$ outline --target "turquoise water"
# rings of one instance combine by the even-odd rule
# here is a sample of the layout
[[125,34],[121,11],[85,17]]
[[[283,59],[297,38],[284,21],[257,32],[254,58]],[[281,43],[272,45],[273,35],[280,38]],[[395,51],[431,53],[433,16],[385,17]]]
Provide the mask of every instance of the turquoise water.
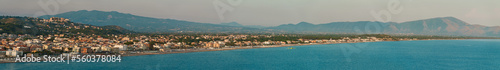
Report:
[[128,57],[122,57],[122,62],[118,63],[72,63],[68,64],[64,63],[8,63],[0,64],[0,68],[9,69],[33,70],[37,69],[48,70],[83,70],[106,69],[111,69],[116,70],[120,69],[157,70],[183,70],[187,69],[204,70],[222,69],[227,70],[241,69],[258,70],[267,69],[294,70],[298,69],[302,70],[307,69],[354,69],[358,70],[375,69],[408,69],[412,70],[433,69],[500,69],[500,40],[431,40],[429,41],[407,41],[385,42],[356,43],[346,44],[313,45],[303,46],[292,46],[296,49],[286,49],[289,47],[250,49],[245,49],[222,51],[201,52],[157,55],[134,56]]

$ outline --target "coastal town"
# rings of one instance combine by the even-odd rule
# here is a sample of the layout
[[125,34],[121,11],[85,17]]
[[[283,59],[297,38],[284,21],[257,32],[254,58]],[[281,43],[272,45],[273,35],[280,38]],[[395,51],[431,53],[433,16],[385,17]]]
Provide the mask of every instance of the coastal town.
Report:
[[403,70],[500,70],[500,20],[495,20],[500,18],[500,0],[467,0],[463,1],[443,0],[0,0],[0,70]]
[[69,36],[64,34],[42,35],[34,36],[26,34],[24,35],[20,35],[4,33],[0,35],[1,40],[0,45],[0,58],[11,58],[13,57],[27,55],[37,57],[41,55],[49,55],[53,56],[62,55],[73,55],[96,54],[109,54],[128,55],[154,53],[170,53],[179,52],[202,51],[222,49],[250,48],[257,47],[276,47],[288,45],[324,44],[341,43],[367,42],[386,41],[393,41],[392,38],[362,37],[355,38],[343,37],[339,39],[306,39],[298,38],[298,36],[292,35],[220,35],[158,35],[150,36],[142,35],[138,36],[132,35],[108,35],[107,38],[97,35]]
[[[36,22],[33,24],[19,26],[27,30],[0,33],[0,63],[14,62],[15,58],[20,56],[24,57],[29,56],[29,57],[54,56],[58,56],[63,55],[67,56],[78,55],[115,55],[132,56],[158,54],[181,53],[193,52],[214,51],[240,49],[262,48],[294,46],[305,45],[324,44],[349,43],[367,42],[388,41],[414,40],[431,39],[460,39],[455,37],[421,36],[405,36],[395,37],[383,34],[276,34],[272,33],[268,34],[236,33],[165,33],[156,34],[152,33],[121,33],[114,29],[71,22],[69,19],[53,17],[49,19],[45,19],[26,17],[11,17],[7,16],[1,19],[8,24],[18,24],[23,20],[26,22]],[[6,29],[1,29],[0,31],[9,31]],[[34,32],[29,32],[31,29],[35,29]]]

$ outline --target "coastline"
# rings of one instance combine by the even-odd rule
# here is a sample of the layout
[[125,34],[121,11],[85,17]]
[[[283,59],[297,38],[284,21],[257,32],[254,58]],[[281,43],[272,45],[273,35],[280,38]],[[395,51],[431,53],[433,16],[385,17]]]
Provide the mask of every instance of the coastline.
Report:
[[[282,47],[297,46],[312,45],[316,45],[333,44],[343,44],[341,43],[312,43],[308,44],[293,44],[277,45],[269,45],[253,46],[248,46],[242,47],[244,46],[228,48],[214,49],[197,50],[180,51],[172,52],[161,52],[147,53],[143,53],[127,54],[122,54],[121,53],[122,57],[135,56],[152,55],[156,55],[169,54],[184,53],[201,52],[218,51],[234,50],[243,49],[250,49],[267,48],[271,48]],[[19,62],[9,61],[2,60],[1,59],[0,64],[5,63],[17,63]],[[344,42],[347,43],[364,43],[362,42]],[[384,42],[382,41],[372,41],[375,42]],[[67,60],[66,58],[65,60]]]
[[[342,42],[340,43],[318,43],[300,44],[294,44],[276,45],[269,45],[253,46],[249,46],[241,47],[243,46],[238,47],[226,48],[214,49],[196,50],[189,49],[187,50],[184,49],[184,51],[166,52],[158,52],[144,53],[126,54],[122,54],[123,57],[134,56],[152,55],[172,54],[183,53],[201,52],[218,51],[234,50],[243,49],[250,49],[267,48],[285,47],[296,46],[313,45],[319,45],[332,44],[336,44],[353,43],[367,43],[365,42]],[[465,39],[423,39],[421,40],[398,40],[401,41],[418,41],[435,40],[467,40]],[[10,61],[1,60],[0,63],[0,64],[5,63],[16,63],[18,62]],[[369,42],[388,42],[386,41],[366,41]]]
[[[184,51],[172,52],[168,52],[152,53],[141,53],[131,54],[121,55],[124,56],[134,56],[149,55],[153,55],[168,54],[185,53],[200,52],[217,51],[235,50],[242,49],[253,49],[264,48],[268,48],[285,47],[296,46],[313,45],[318,45],[333,44],[337,44],[354,43],[367,43],[365,42],[344,42],[340,43],[319,43],[303,44],[294,44],[278,45],[270,45],[258,46],[242,47],[227,48],[217,49],[200,50]],[[418,41],[435,40],[467,40],[465,39],[423,39],[421,40],[399,40],[402,41]],[[370,42],[389,42],[387,41],[367,41]]]
[[[366,43],[364,42],[344,42],[340,43],[318,43],[302,44],[294,44],[278,45],[267,45],[255,46],[239,47],[228,48],[216,49],[199,50],[184,51],[172,52],[168,52],[152,53],[141,53],[131,54],[121,55],[124,56],[133,56],[150,55],[155,55],[168,54],[185,53],[200,52],[217,51],[235,50],[242,49],[253,49],[264,48],[268,48],[285,47],[296,46],[313,45],[319,45],[332,44],[336,44],[353,43]],[[458,40],[456,39],[432,39],[435,40]],[[386,42],[384,41],[367,41],[370,42]],[[408,40],[399,40],[402,41],[410,41]]]
[[250,49],[267,48],[271,48],[282,47],[297,46],[310,45],[314,45],[331,44],[340,44],[338,43],[323,43],[319,44],[295,44],[279,45],[272,45],[256,46],[240,47],[228,48],[214,49],[198,50],[183,51],[173,52],[168,52],[152,53],[143,53],[131,54],[121,55],[124,56],[135,56],[148,55],[152,55],[167,54],[184,53],[200,52],[217,51],[235,50],[242,49]]

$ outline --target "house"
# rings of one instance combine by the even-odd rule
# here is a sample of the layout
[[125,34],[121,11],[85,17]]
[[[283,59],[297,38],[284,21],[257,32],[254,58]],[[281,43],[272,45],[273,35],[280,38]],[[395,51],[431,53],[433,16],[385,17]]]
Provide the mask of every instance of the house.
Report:
[[91,51],[96,52],[101,52],[101,47],[91,47],[91,49],[90,47]]
[[127,45],[115,45],[114,48],[119,48],[119,50],[123,51],[127,50]]
[[156,44],[152,46],[155,48],[161,48],[160,45]]
[[80,52],[80,47],[73,47],[72,52],[70,53],[75,54],[79,54]]
[[43,48],[43,49],[47,49],[48,50],[52,49],[52,46],[50,45],[45,45],[44,43]]
[[111,51],[109,52],[114,53],[120,53],[120,48],[115,47],[111,48]]
[[34,47],[30,48],[31,50],[31,52],[36,52],[44,50],[40,47]]
[[91,49],[89,48],[84,48],[86,47],[82,48],[79,48],[82,50],[80,52],[83,54],[93,53]]
[[101,47],[101,51],[112,51],[112,48],[110,47]]
[[13,50],[9,50],[7,51],[6,52],[6,56],[15,57],[17,55],[22,55],[24,53],[21,51]]
[[19,51],[26,52],[30,52],[30,48],[26,47],[17,47],[13,48],[14,50]]
[[160,48],[159,51],[162,52],[172,52],[170,48]]

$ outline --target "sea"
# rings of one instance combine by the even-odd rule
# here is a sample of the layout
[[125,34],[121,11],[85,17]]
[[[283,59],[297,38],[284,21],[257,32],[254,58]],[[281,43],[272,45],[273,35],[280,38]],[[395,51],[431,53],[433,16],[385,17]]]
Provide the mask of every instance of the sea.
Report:
[[122,57],[120,62],[93,62],[79,63],[75,62],[69,63],[45,63],[41,62],[33,63],[4,63],[0,64],[0,69],[5,70],[347,70],[412,70],[445,69],[489,70],[495,70],[500,69],[500,40],[490,39],[471,39],[469,40],[429,40],[407,41],[394,41],[376,42],[354,43],[330,44],[281,47],[271,48],[243,49],[220,51],[197,52],[187,53],[166,54],[154,55],[132,56]]

